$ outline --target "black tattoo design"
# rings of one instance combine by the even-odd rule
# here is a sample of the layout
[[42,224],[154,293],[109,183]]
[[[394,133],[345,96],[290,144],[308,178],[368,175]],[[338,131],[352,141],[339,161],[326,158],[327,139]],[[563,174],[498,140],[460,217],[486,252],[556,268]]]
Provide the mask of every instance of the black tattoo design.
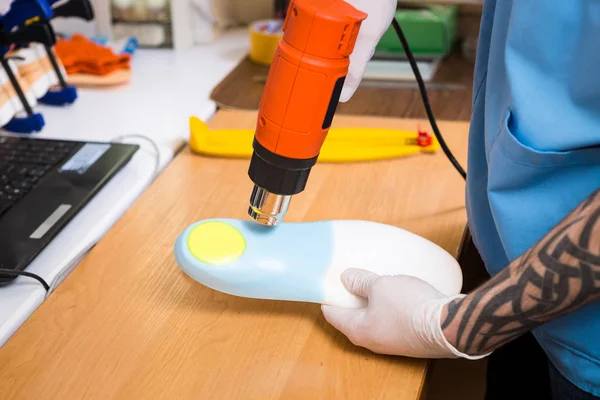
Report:
[[513,340],[547,321],[577,309],[600,297],[600,189],[589,197],[543,239],[514,262],[468,296],[450,303],[447,307],[442,327],[448,339],[458,350],[468,354],[485,354]]

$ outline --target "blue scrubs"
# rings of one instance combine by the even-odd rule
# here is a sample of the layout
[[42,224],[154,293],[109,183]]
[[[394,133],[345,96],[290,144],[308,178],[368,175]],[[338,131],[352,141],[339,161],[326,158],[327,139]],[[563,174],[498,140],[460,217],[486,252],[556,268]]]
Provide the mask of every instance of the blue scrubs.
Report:
[[[478,248],[490,274],[496,274],[543,237],[589,195],[600,187],[600,0],[485,0],[474,83],[473,110],[469,149],[467,203],[469,223],[475,244]],[[554,320],[533,331],[534,335],[559,371],[576,386],[600,397],[600,300],[579,310]]]

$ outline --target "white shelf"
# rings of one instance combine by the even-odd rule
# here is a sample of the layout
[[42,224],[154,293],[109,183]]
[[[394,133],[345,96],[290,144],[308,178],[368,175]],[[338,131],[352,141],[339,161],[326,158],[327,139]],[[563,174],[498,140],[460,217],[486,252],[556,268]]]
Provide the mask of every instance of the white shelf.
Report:
[[[191,8],[191,4],[190,0],[170,0],[172,21],[171,19],[171,28],[171,34],[174,49],[186,49],[194,45],[193,35],[192,18],[190,18]],[[111,0],[92,0],[96,13],[95,24],[96,34],[110,38],[114,38],[113,21],[111,10]]]

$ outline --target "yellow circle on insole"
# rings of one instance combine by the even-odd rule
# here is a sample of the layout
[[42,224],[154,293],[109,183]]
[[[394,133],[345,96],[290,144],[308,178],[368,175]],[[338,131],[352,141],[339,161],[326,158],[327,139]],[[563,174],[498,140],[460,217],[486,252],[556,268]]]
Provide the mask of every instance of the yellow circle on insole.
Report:
[[233,226],[223,222],[217,221],[209,221],[198,225],[189,233],[187,244],[192,255],[201,262],[212,265],[225,265],[233,262],[243,255],[246,248],[246,242],[244,237],[240,231]]

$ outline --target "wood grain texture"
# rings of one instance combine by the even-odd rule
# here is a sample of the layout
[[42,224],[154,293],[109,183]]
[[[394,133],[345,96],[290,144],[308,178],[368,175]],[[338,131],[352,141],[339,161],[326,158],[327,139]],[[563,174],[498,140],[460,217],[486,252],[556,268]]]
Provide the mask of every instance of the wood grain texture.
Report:
[[[418,399],[422,394],[428,363],[424,360],[376,355],[356,347],[324,321],[319,305],[243,299],[212,291],[187,277],[174,262],[173,246],[177,236],[192,222],[211,217],[244,218],[252,184],[247,176],[248,160],[229,160],[196,156],[185,149],[46,301],[0,351],[0,399],[103,399],[371,399]],[[351,218],[382,222],[402,227],[430,239],[456,255],[465,224],[464,182],[441,153],[389,161],[342,165],[316,164],[306,191],[293,199],[287,221]],[[439,122],[449,144],[462,164],[466,165],[467,123]],[[337,116],[335,126],[357,126],[413,129],[419,121]],[[213,128],[250,128],[255,124],[255,112],[219,112],[211,123]]]
[[[339,104],[337,115],[359,115],[427,119],[419,91],[415,89],[371,86],[367,84],[360,87],[349,102]],[[428,94],[433,111],[437,119],[444,120],[452,120],[469,121],[471,114],[473,69],[473,63],[463,58],[455,52],[442,64],[433,82],[437,84],[443,84],[462,85],[462,90],[428,89]],[[212,91],[211,98],[223,109],[257,110],[264,87],[264,81],[268,73],[268,67],[257,65],[246,58]]]

